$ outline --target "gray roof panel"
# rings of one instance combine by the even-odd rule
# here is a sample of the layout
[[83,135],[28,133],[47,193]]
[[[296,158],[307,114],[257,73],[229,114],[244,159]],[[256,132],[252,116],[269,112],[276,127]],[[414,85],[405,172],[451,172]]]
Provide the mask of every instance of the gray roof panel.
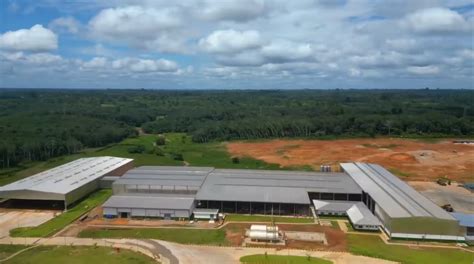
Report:
[[146,195],[134,195],[129,194],[125,195],[115,195],[109,198],[103,205],[104,208],[131,208],[154,209],[166,209],[187,210],[191,210],[195,199],[191,196],[178,196],[174,195],[170,196],[164,195],[156,195],[152,196],[148,194]]
[[417,192],[411,187],[402,181],[382,167],[376,164],[358,163],[341,163],[341,167],[353,178],[355,182],[379,204],[389,216],[394,218],[411,217],[432,217],[451,220],[455,219],[442,209],[426,198]]
[[362,193],[360,188],[346,173],[329,173],[284,171],[268,170],[244,170],[216,169],[210,172],[201,188],[196,195],[196,199],[201,200],[242,201],[311,204],[307,192],[351,193]]

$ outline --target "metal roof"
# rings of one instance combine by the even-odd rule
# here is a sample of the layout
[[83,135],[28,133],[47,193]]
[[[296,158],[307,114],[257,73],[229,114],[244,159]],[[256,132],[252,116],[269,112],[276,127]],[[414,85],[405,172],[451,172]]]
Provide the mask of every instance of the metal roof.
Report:
[[382,224],[362,202],[358,202],[348,209],[346,212],[349,218],[353,224],[360,225],[367,225],[378,226]]
[[474,214],[470,214],[455,212],[451,213],[451,214],[454,218],[458,220],[460,225],[462,226],[469,227],[474,227]]
[[103,176],[108,173],[134,160],[130,159],[105,156],[103,156],[105,157],[100,157],[82,158],[34,175],[4,186],[0,187],[0,197],[2,191],[20,191],[24,190],[33,191],[53,193],[65,194]]
[[136,194],[127,194],[125,195],[115,195],[111,197],[103,204],[103,208],[130,208],[153,209],[167,209],[186,210],[190,210],[192,207],[195,199],[191,196],[179,195],[181,196],[173,195],[162,195]]
[[113,183],[117,185],[138,185],[161,186],[187,186],[200,187],[208,174],[208,173],[214,169],[210,167],[200,167],[158,166],[143,166],[128,171],[121,178]]
[[454,220],[454,218],[448,213],[420,194],[411,187],[399,179],[381,166],[375,164],[361,163],[341,163],[341,166],[347,174],[349,174],[360,187],[373,198],[380,207],[392,218],[411,217],[433,217],[443,219]]
[[352,201],[332,201],[318,200],[314,200],[312,201],[314,205],[316,210],[323,211],[327,211],[344,212],[346,211],[358,202]]
[[269,170],[245,170],[223,169],[215,169],[208,175],[196,196],[197,200],[214,200],[229,201],[291,203],[304,204],[310,204],[308,192],[349,193],[361,193],[360,187],[345,173],[302,172]]

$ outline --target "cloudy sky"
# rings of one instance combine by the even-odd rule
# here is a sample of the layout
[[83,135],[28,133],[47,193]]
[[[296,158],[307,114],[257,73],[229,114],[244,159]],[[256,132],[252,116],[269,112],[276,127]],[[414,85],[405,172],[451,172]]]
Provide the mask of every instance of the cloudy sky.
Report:
[[127,0],[0,0],[0,87],[41,88],[133,88],[188,89],[349,88],[461,88],[474,89],[473,69],[474,55],[474,5],[472,0],[280,0],[197,0],[193,1]]

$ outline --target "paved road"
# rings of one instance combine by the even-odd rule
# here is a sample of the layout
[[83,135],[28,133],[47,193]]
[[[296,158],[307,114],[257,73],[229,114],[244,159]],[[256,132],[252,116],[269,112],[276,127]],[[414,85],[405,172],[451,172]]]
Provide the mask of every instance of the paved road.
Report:
[[226,247],[187,245],[178,244],[159,240],[114,239],[98,239],[82,238],[60,237],[44,238],[40,239],[36,238],[7,238],[0,239],[0,244],[28,244],[51,245],[85,245],[110,246],[124,248],[140,252],[150,256],[160,255],[160,261],[164,264],[173,264],[177,263],[184,264],[235,263],[239,263],[240,257],[253,254],[264,254],[266,251],[268,254],[289,255],[307,256],[308,254],[315,257],[322,257],[331,260],[336,264],[344,264],[348,263],[355,264],[374,264],[395,263],[393,262],[361,256],[355,256],[348,253],[338,252],[317,251],[311,252],[300,250],[282,250],[278,251],[274,249],[254,248]]

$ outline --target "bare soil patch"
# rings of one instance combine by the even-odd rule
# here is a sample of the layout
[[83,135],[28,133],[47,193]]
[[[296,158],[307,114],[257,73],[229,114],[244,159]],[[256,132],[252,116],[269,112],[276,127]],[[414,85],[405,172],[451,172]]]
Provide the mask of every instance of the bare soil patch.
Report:
[[406,139],[384,138],[371,139],[365,138],[363,139],[321,140],[274,140],[258,142],[232,142],[227,144],[227,149],[232,156],[246,156],[272,163],[279,164],[283,167],[302,166],[308,165],[318,170],[321,164],[329,164],[336,165],[341,162],[355,161],[377,163],[389,169],[395,174],[405,180],[428,181],[433,181],[441,177],[445,177],[461,182],[473,181],[474,175],[474,145],[466,144],[455,144],[450,140],[444,140],[434,143],[417,140]]
[[[304,225],[300,224],[296,225],[288,224],[278,224],[277,226],[283,231],[290,231],[313,232],[324,233],[328,242],[327,246],[319,242],[303,241],[288,239],[287,244],[284,248],[302,249],[309,250],[314,250],[343,251],[347,251],[347,241],[345,235],[342,231],[334,229],[335,228],[321,226],[313,224]],[[242,244],[245,236],[245,229],[250,229],[250,224],[243,224],[234,223],[228,224],[225,228],[226,232],[226,237],[232,246],[238,246]]]

